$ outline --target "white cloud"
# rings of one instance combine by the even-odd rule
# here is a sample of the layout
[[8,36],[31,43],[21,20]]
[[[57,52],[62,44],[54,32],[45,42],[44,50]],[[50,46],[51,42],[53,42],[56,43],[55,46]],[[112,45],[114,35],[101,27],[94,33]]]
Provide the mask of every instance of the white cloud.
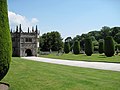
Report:
[[30,20],[29,21],[26,17],[19,14],[13,13],[15,12],[8,11],[8,15],[9,19],[10,28],[15,29],[16,25],[22,24],[20,25],[22,25],[22,29],[23,31],[27,31],[27,28],[30,27],[31,28],[33,26],[37,25],[39,21],[37,18],[33,18]]
[[35,23],[39,22],[37,18],[32,18],[31,23]]

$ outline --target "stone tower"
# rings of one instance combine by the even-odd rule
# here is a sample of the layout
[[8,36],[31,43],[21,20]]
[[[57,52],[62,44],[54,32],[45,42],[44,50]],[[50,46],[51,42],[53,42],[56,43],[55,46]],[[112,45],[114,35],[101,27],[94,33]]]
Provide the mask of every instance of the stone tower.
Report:
[[38,30],[36,25],[36,29],[34,31],[34,27],[32,27],[32,31],[29,30],[29,28],[28,28],[28,32],[24,32],[22,31],[21,24],[20,24],[19,29],[17,25],[16,27],[16,31],[12,31],[11,29],[12,44],[13,52],[13,56],[23,57],[26,56],[37,56],[37,51],[39,47],[38,38],[39,35]]

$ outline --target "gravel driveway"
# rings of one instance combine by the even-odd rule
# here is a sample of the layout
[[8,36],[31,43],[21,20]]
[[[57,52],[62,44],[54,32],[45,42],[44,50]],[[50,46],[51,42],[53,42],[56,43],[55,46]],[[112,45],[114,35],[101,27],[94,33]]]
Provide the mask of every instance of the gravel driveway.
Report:
[[32,60],[37,61],[50,63],[59,64],[71,66],[83,67],[88,68],[100,69],[105,70],[120,71],[120,64],[116,63],[111,63],[97,62],[92,62],[80,61],[76,61],[72,60],[74,61],[70,60],[66,60],[54,59],[47,58],[37,57],[20,57],[28,60]]

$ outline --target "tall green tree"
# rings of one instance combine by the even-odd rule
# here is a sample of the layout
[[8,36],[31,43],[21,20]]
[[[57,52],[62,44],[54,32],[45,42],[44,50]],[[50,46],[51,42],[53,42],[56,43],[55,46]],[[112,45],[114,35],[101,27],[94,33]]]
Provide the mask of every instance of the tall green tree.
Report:
[[76,40],[74,43],[73,48],[73,53],[75,54],[79,54],[80,52],[80,46],[79,41]]
[[9,26],[8,17],[7,1],[8,0],[0,0],[0,80],[6,75],[9,69],[11,59],[12,53],[11,39]]
[[107,57],[110,57],[114,55],[115,51],[115,47],[113,38],[111,36],[107,36],[104,41],[104,52]]
[[87,56],[91,56],[93,53],[93,46],[92,39],[89,37],[85,39],[85,53]]
[[103,27],[102,27],[101,31],[101,35],[103,38],[103,39],[107,37],[108,36],[110,36],[110,29],[111,31],[110,27],[106,26],[105,26]]
[[50,34],[52,38],[51,41],[52,49],[51,47],[52,51],[58,51],[63,48],[63,44],[62,40],[63,40],[60,33],[57,31],[52,31],[54,32],[50,32],[52,33]]
[[44,33],[40,38],[40,45],[41,51],[50,51],[50,50],[52,46],[51,47],[51,42],[50,33]]
[[70,46],[69,42],[65,42],[64,45],[64,51],[67,55],[70,51]]
[[41,36],[40,40],[41,39],[40,41],[41,45],[40,44],[41,51],[48,51],[52,50],[53,51],[57,51],[63,48],[63,44],[61,36],[59,32],[55,31],[51,32],[45,33]]

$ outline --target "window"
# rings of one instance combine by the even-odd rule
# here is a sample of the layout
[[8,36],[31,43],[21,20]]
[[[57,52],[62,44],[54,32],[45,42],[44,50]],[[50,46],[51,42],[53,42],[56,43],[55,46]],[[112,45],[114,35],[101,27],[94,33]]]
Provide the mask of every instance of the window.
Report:
[[26,38],[26,40],[24,41],[28,42],[32,42],[32,38]]

